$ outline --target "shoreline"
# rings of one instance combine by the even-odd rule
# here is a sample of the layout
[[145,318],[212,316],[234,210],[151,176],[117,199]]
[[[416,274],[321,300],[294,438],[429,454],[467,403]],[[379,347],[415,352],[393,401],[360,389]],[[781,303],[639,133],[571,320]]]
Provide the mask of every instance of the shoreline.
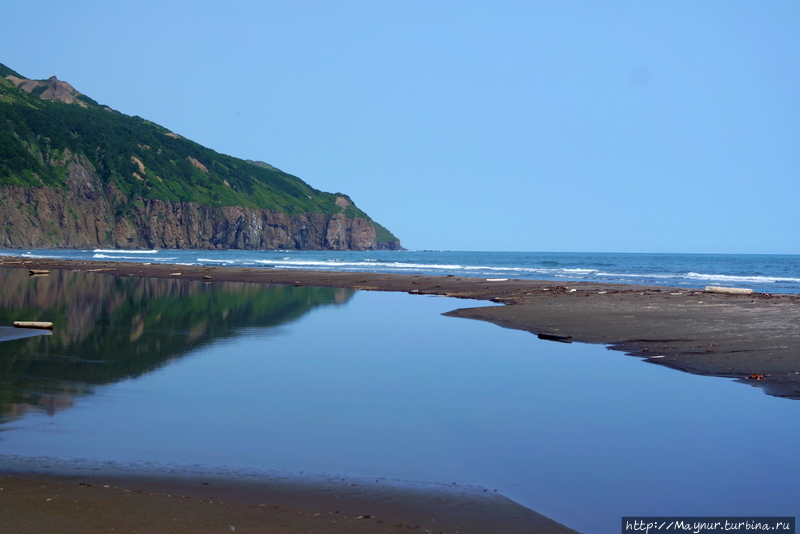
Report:
[[800,400],[800,295],[759,293],[744,295],[723,294],[659,286],[513,279],[493,279],[445,276],[287,270],[237,267],[175,265],[83,260],[8,257],[0,256],[0,267],[32,269],[64,269],[122,276],[177,278],[213,283],[223,281],[342,288],[373,291],[392,291],[496,302],[505,306],[455,309],[444,315],[487,321],[502,327],[527,331],[547,340],[600,344],[653,363],[696,374],[731,378],[763,389],[768,395]]

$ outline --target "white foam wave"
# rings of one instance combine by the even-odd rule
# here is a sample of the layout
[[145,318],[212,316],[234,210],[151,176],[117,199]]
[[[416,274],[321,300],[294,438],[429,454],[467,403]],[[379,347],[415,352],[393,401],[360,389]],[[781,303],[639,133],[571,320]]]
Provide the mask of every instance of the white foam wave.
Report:
[[637,278],[660,279],[668,279],[681,278],[681,276],[673,274],[640,274],[624,273],[626,274],[614,273],[598,272],[597,276],[617,277],[628,278]]
[[800,278],[781,277],[761,276],[745,276],[723,275],[707,274],[692,272],[686,273],[686,278],[694,280],[702,280],[722,282],[741,283],[772,283],[783,282],[800,283]]
[[135,250],[113,249],[96,249],[91,252],[97,253],[114,254],[155,254],[159,252],[158,250]]
[[410,263],[400,262],[382,262],[372,258],[360,261],[350,262],[342,260],[302,260],[292,259],[288,261],[284,258],[271,260],[254,260],[255,263],[279,268],[294,269],[329,269],[334,270],[353,269],[362,269],[369,271],[384,269],[396,272],[417,271],[431,271],[464,272],[469,275],[474,275],[480,273],[495,273],[529,275],[534,274],[564,277],[596,274],[597,269],[573,268],[546,268],[474,265]]
[[213,263],[232,264],[236,263],[240,260],[235,260],[215,259],[201,258],[197,258],[196,262],[209,263]]
[[324,267],[335,268],[348,267],[361,268],[366,267],[370,268],[383,267],[402,269],[441,269],[456,270],[465,269],[465,267],[460,265],[415,264],[395,262],[351,262],[330,260],[320,261],[301,261],[295,260],[291,261],[275,260],[255,260],[256,263],[272,265],[278,265],[286,267],[306,268],[311,267]]
[[[140,256],[129,256],[117,255],[97,254],[93,254],[92,259],[102,259],[119,260],[123,259],[136,260],[140,260],[145,259]],[[164,262],[179,259],[176,257],[164,257],[153,259],[159,262]]]
[[30,252],[26,252],[28,253],[23,253],[18,256],[21,257],[39,259],[48,259],[53,258],[59,256],[53,255],[44,255],[34,254]]

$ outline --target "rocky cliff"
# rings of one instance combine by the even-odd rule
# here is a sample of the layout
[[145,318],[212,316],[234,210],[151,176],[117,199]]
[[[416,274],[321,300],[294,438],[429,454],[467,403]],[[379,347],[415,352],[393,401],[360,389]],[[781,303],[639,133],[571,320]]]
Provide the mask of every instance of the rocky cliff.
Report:
[[347,250],[370,250],[393,247],[393,243],[377,243],[374,223],[362,218],[350,218],[342,214],[303,213],[292,215],[261,208],[226,206],[213,207],[191,202],[174,202],[147,198],[131,203],[112,181],[104,186],[86,157],[69,155],[63,163],[67,174],[67,188],[41,187],[0,186],[0,248],[35,247],[93,248],[98,247],[141,248],[251,249]]
[[55,77],[44,80],[29,80],[0,64],[0,248],[83,247],[235,249],[357,250],[401,249],[399,240],[359,209],[346,194],[320,192],[300,179],[263,162],[241,160],[215,152],[140,117],[131,117],[102,106]]

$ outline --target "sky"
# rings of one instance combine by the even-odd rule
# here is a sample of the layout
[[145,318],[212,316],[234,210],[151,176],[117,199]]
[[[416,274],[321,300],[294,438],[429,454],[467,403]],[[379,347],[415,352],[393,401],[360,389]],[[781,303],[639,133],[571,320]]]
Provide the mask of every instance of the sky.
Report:
[[109,1],[0,0],[0,62],[31,79],[58,77],[94,99],[124,113],[143,117],[219,152],[246,159],[263,160],[325,191],[347,193],[361,209],[396,234],[408,249],[463,250],[714,253],[800,253],[800,76],[800,4],[796,0],[730,1],[334,1]]

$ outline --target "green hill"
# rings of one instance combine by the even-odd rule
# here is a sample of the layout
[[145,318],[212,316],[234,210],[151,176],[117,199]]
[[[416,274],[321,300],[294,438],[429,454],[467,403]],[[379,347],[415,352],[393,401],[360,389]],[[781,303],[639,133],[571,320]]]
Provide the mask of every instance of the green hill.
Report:
[[[201,146],[141,117],[125,115],[102,105],[54,77],[47,80],[29,80],[0,63],[0,198],[6,217],[0,216],[0,246],[113,246],[201,248],[400,249],[399,240],[359,209],[347,195],[321,192],[300,179],[264,163],[241,160]],[[86,214],[102,214],[99,224],[66,224],[53,215],[64,215],[79,223]],[[172,228],[166,234],[147,222],[154,212]],[[197,229],[184,226],[199,226],[201,235],[192,240]],[[37,207],[13,205],[34,201]],[[44,214],[40,202],[47,204]]]

